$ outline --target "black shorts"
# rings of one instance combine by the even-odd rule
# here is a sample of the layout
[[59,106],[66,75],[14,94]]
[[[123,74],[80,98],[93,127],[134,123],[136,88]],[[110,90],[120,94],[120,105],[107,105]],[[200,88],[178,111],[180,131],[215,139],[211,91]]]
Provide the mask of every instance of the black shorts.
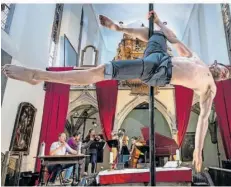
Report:
[[123,60],[113,61],[109,63],[105,64],[105,68],[104,75],[105,79],[122,80],[136,79],[138,78],[144,83],[150,86],[164,86],[170,83],[170,82],[172,75],[172,63],[171,58],[167,53],[161,52],[156,52],[158,53],[153,53],[142,59],[128,60]]

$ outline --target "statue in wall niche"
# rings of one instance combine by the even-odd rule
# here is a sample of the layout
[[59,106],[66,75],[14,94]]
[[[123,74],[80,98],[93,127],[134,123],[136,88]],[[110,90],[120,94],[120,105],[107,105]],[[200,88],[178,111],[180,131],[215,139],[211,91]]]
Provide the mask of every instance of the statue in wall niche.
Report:
[[31,139],[33,131],[35,117],[37,110],[33,105],[29,103],[24,102],[19,105],[17,114],[15,122],[14,129],[11,142],[10,149],[13,153],[17,154],[20,152],[25,152],[23,153],[28,156],[30,147]]

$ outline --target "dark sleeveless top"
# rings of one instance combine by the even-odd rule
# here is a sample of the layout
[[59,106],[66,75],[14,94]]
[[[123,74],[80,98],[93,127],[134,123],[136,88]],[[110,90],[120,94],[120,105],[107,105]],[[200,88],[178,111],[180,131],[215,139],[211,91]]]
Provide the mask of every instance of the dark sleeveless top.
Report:
[[163,32],[159,31],[154,31],[154,34],[152,36],[149,40],[147,44],[147,46],[144,52],[144,57],[146,57],[151,54],[154,53],[160,52],[161,53],[166,53],[167,51],[167,41],[165,35],[164,36]]

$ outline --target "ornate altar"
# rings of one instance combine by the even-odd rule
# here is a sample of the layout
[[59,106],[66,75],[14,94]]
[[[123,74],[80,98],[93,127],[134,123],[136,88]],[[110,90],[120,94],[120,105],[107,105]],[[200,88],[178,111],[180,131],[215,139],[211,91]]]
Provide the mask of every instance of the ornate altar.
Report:
[[[114,59],[115,60],[130,60],[140,58],[144,57],[143,56],[144,51],[146,47],[146,42],[144,42],[136,38],[137,39],[135,39],[130,36],[124,33],[123,38],[119,44],[117,50],[117,54]],[[131,94],[147,95],[149,92],[149,88],[146,84],[142,83],[140,79],[133,79],[131,80],[121,81],[122,86],[127,86],[131,88]],[[159,88],[158,87],[154,87],[155,91],[154,89],[155,94],[156,94],[160,93],[158,92]],[[169,51],[171,51],[171,48],[168,48]]]

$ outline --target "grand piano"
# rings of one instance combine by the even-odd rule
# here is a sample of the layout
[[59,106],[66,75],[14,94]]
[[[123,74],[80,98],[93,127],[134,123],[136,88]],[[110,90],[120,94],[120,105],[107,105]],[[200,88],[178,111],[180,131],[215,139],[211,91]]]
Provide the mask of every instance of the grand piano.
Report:
[[[174,139],[167,137],[158,133],[155,133],[155,137],[156,143],[155,148],[156,158],[156,162],[157,166],[164,166],[166,160],[172,160],[174,155],[176,154],[176,150],[178,149],[178,146]],[[143,127],[145,128],[141,128],[141,131],[144,139],[147,143],[148,146],[149,144],[149,128],[147,127]]]

